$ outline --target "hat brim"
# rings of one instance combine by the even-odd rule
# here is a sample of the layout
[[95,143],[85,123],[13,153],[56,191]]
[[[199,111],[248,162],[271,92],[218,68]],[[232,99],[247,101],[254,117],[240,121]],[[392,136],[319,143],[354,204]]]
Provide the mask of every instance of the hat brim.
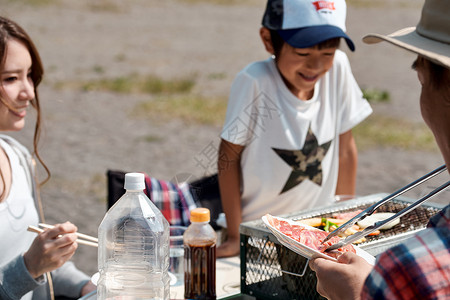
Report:
[[321,25],[317,26],[313,26],[292,29],[278,30],[279,35],[283,38],[283,40],[291,46],[295,48],[307,48],[312,47],[320,43],[333,38],[344,38],[347,44],[351,51],[355,51],[355,47],[353,43],[350,38],[346,35],[344,31],[338,27],[330,25]]
[[398,31],[386,36],[387,35],[375,34],[369,34],[363,37],[363,42],[369,44],[380,43],[378,42],[386,41],[392,44],[425,57],[433,62],[444,66],[450,69],[450,58],[449,53],[450,45],[433,40],[422,36],[418,34],[415,27],[410,27]]

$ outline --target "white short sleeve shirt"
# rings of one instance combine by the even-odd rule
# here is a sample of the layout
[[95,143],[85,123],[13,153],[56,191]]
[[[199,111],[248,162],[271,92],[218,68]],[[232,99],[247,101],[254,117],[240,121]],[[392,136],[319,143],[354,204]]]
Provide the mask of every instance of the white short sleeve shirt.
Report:
[[344,52],[337,50],[332,68],[316,83],[313,97],[307,101],[301,101],[290,92],[284,83],[277,69],[273,59],[252,63],[245,68],[236,76],[231,89],[225,123],[220,137],[231,143],[245,146],[241,159],[242,179],[242,205],[243,221],[257,219],[267,213],[278,215],[331,204],[336,187],[339,163],[339,135],[349,130],[371,114],[372,110],[353,77],[348,59]]

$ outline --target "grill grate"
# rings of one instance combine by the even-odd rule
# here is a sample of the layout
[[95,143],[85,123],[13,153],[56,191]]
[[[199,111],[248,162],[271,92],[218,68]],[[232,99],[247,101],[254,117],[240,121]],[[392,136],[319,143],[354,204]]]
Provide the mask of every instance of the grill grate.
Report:
[[[388,230],[381,231],[379,235],[373,236],[366,236],[366,242],[360,244],[358,245],[370,244],[371,242],[405,233],[407,232],[421,229],[425,227],[429,219],[441,209],[433,207],[420,206],[419,207],[400,218],[400,223],[392,228]],[[407,207],[408,203],[396,201],[392,201],[381,206],[376,212],[391,212],[396,213]],[[332,217],[333,213],[340,212],[338,213],[343,213],[352,211],[356,208],[352,208],[332,212],[332,213],[318,214],[312,217]],[[357,206],[357,209],[364,209],[370,206],[370,204]],[[304,217],[300,218],[293,217],[294,220],[304,219]]]
[[[281,245],[260,220],[241,224],[240,228],[241,236],[241,292],[263,300],[280,299],[325,299],[316,292],[317,281],[315,274],[307,265],[307,259]],[[379,254],[375,250],[371,252],[372,249],[385,250],[401,241],[400,236],[408,237],[415,231],[425,227],[430,217],[437,213],[441,208],[428,205],[423,205],[402,217],[399,224],[388,230],[383,231],[377,236],[366,236],[367,241],[358,245],[362,248],[373,255]],[[380,199],[376,199],[368,202],[355,201],[346,206],[335,205],[336,207],[290,215],[285,217],[296,220],[313,217],[332,217],[332,213],[341,213],[348,212],[358,209],[365,209]],[[397,212],[408,206],[411,202],[396,199],[380,207],[377,212]]]

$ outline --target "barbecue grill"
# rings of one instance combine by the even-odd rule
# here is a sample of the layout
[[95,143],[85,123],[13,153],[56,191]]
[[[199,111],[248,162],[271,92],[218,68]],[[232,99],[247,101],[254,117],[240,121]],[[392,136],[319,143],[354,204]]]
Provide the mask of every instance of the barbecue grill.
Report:
[[[280,244],[276,238],[260,219],[250,222],[242,223],[240,229],[241,290],[240,292],[263,300],[276,299],[325,299],[316,292],[317,279],[314,272],[309,268],[307,259],[299,255]],[[426,203],[400,218],[400,223],[388,230],[384,230],[378,236],[367,236],[365,242],[357,245],[362,249],[375,256],[408,238],[425,227],[429,219],[444,207],[444,204]],[[284,218],[296,220],[315,217],[332,217],[332,213],[343,213],[366,208],[383,198],[386,194],[376,194],[338,203],[332,206],[324,207],[280,216]],[[398,212],[412,203],[414,199],[398,197],[378,208],[377,212]]]

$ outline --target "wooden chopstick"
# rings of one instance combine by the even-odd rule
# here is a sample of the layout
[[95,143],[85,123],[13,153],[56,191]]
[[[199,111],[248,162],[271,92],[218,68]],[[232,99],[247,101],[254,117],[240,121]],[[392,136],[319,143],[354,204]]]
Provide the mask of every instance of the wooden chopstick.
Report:
[[[79,233],[77,231],[76,235],[81,238],[87,240],[97,243],[98,243],[98,238],[93,237],[85,234]],[[45,228],[54,228],[54,226],[52,225],[47,224],[43,223],[39,223],[39,226]]]
[[[80,244],[86,245],[94,247],[98,247],[98,243],[90,241],[83,240],[81,239],[77,239],[76,242]],[[35,226],[29,225],[27,230],[31,232],[40,233],[44,231],[44,229],[39,228]]]

